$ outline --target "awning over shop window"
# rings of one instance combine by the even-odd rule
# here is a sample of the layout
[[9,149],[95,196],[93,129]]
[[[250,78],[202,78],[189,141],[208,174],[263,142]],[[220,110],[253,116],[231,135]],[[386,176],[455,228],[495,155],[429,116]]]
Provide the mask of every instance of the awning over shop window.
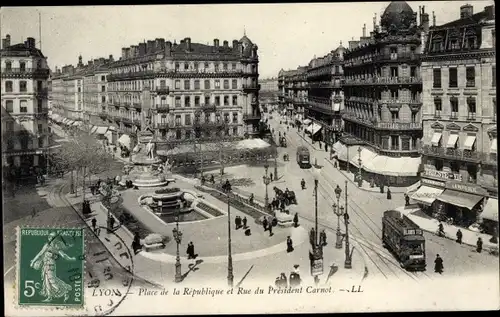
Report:
[[437,197],[437,199],[446,203],[460,207],[471,209],[479,203],[484,197],[463,192],[452,190],[447,188],[441,195]]
[[464,149],[468,150],[472,150],[472,148],[476,140],[476,137],[474,136],[467,136],[467,137],[464,143]]
[[314,135],[320,131],[322,127],[321,125],[314,123],[310,126],[311,129],[310,130],[312,135]]
[[312,123],[312,120],[308,119],[304,119],[306,120],[303,120],[303,123],[306,125],[308,125]]
[[124,134],[123,135],[122,134],[118,140],[118,143],[123,145],[124,146],[128,148],[130,148],[131,140],[129,136],[130,135]]
[[480,216],[484,219],[486,219],[498,222],[499,221],[498,210],[498,200],[493,198],[488,198],[488,199],[484,208]]
[[458,138],[458,134],[450,134],[448,140],[446,147],[449,148],[454,148],[457,142]]
[[435,146],[439,146],[439,143],[442,137],[442,133],[438,132],[435,132],[433,135],[431,142],[432,145]]
[[107,132],[108,128],[109,127],[98,127],[95,132],[97,134],[105,134]]
[[495,139],[492,139],[492,143],[490,149],[490,153],[497,154],[497,138],[493,138]]
[[406,194],[410,195],[411,194],[415,193],[421,186],[421,181],[419,181],[414,184],[409,186],[406,190]]
[[420,158],[403,157],[397,158],[390,157],[381,155],[377,155],[371,160],[366,160],[363,164],[362,168],[370,172],[387,176],[417,176],[421,160]]
[[410,198],[414,200],[429,206],[443,193],[444,189],[440,189],[426,186],[421,186]]
[[[369,167],[372,161],[377,155],[378,154],[366,148],[362,147],[361,148],[361,152],[357,151],[359,147],[354,146],[352,147],[355,151],[356,149],[355,155],[349,158],[351,162],[354,166],[359,167],[359,158],[361,158],[361,164],[364,168],[367,164]],[[352,149],[349,153],[350,154],[352,153]]]
[[346,161],[346,157],[347,147],[339,141],[337,141],[337,142],[333,144],[332,148],[334,152],[334,155],[336,155],[338,159],[343,160],[341,161]]

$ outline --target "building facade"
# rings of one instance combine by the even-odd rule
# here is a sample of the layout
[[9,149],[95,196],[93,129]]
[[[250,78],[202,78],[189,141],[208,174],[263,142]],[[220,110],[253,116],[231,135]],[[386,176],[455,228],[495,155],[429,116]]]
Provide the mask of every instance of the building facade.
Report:
[[325,141],[327,144],[332,145],[336,142],[342,130],[342,123],[341,112],[344,108],[343,79],[343,60],[345,49],[341,43],[339,47],[325,56],[311,60],[307,70],[308,97],[307,104],[305,108],[305,117],[309,119],[313,122],[305,131],[314,139]]
[[[422,59],[421,71],[423,82],[423,136],[421,149],[423,170],[421,183],[430,189],[421,189],[435,192],[434,198],[426,203],[437,216],[441,214],[467,226],[476,221],[477,214],[486,209],[483,199],[487,197],[496,197],[498,192],[496,99],[495,14],[494,6],[489,6],[474,15],[472,6],[465,5],[460,8],[460,18],[440,26],[432,27],[425,43],[425,54]],[[498,207],[496,207],[496,220],[498,225]],[[493,204],[497,206],[495,198]]]
[[273,92],[278,92],[278,79],[276,78],[268,78],[266,79],[259,79],[260,86],[261,84],[260,91],[261,93],[268,92],[275,93]]
[[374,179],[375,183],[389,185],[407,185],[418,181],[420,163],[417,145],[422,137],[421,112],[421,102],[422,80],[420,74],[420,60],[421,42],[429,27],[429,18],[422,7],[420,14],[420,21],[417,25],[417,15],[405,1],[390,3],[381,17],[380,26],[376,24],[376,18],[370,36],[366,36],[366,24],[363,28],[363,36],[357,41],[351,41],[344,57],[344,82],[345,110],[342,115],[344,122],[346,136],[342,138],[342,145],[346,146],[349,159],[343,158],[357,167],[361,166],[363,177]]
[[35,39],[30,37],[23,43],[11,45],[9,34],[2,41],[2,47],[0,51],[1,59],[1,91],[2,113],[2,156],[4,171],[18,178],[30,177],[41,173],[45,173],[48,161],[46,157],[50,148],[50,128],[48,122],[48,85],[49,71],[46,58],[40,50],[36,48]]
[[308,89],[307,78],[307,66],[301,66],[296,69],[287,71],[281,70],[278,75],[278,87],[280,88],[279,99],[280,107],[285,110],[288,116],[298,124],[301,125],[304,119],[304,109],[307,104]]

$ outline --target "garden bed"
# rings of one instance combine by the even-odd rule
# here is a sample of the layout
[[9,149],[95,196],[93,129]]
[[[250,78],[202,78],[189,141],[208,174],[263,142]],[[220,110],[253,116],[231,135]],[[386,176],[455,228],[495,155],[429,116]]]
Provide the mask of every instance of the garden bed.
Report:
[[153,232],[150,230],[135,218],[121,203],[121,200],[117,203],[113,204],[103,204],[106,208],[110,209],[110,212],[119,220],[120,224],[124,226],[133,234],[138,233],[141,239],[143,239],[147,236]]
[[215,208],[208,205],[201,201],[197,203],[196,207],[197,207],[215,217],[218,217],[224,215],[222,212]]

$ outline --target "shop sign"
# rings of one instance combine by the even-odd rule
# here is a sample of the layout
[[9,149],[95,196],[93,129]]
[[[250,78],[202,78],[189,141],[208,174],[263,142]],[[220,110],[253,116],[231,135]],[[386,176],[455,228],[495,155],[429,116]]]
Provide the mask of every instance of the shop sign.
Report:
[[446,184],[443,182],[433,180],[429,179],[422,178],[421,181],[421,183],[430,185],[438,187],[442,187],[444,188]]
[[449,189],[465,192],[478,195],[481,196],[488,196],[488,192],[482,188],[476,185],[454,182],[447,182],[446,184],[446,188]]
[[455,173],[443,171],[439,171],[435,170],[426,169],[425,168],[423,177],[424,176],[439,178],[446,180],[453,180],[462,181],[462,177],[459,173]]

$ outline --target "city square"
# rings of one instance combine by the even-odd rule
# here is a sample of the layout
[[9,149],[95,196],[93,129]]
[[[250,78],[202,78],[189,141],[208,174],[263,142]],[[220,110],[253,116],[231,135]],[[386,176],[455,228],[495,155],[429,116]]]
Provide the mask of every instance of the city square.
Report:
[[[238,295],[249,295],[261,288],[267,295],[294,294],[325,296],[340,291],[360,293],[362,289],[396,285],[418,289],[420,294],[464,282],[468,277],[495,281],[499,280],[497,173],[495,30],[494,5],[453,3],[455,13],[436,18],[432,2],[415,8],[415,3],[395,1],[385,4],[380,15],[374,14],[372,32],[362,20],[362,36],[331,38],[329,53],[295,66],[287,61],[288,70],[267,64],[265,49],[245,26],[236,40],[182,38],[126,39],[120,57],[109,54],[84,62],[81,52],[71,58],[77,65],[50,62],[40,41],[30,35],[18,44],[19,35],[2,34],[2,139],[4,211],[4,272],[6,300],[15,303],[22,291],[29,305],[43,305],[63,296],[68,282],[48,266],[79,259],[85,263],[85,291],[90,300],[82,307],[87,315],[139,312],[126,298],[159,296],[178,288],[188,297],[224,295],[218,287],[234,290]],[[33,275],[36,270],[59,286],[41,281],[36,298],[47,297],[39,303],[27,296],[28,284],[18,286],[23,269],[19,265],[19,233],[24,228],[83,228],[86,244],[80,259],[65,255],[71,244],[54,251],[49,240],[28,268]],[[480,283],[479,291],[498,291],[498,285]],[[116,295],[110,304],[104,301],[106,291]],[[55,259],[42,253],[59,252]],[[43,257],[41,270],[34,262]],[[475,306],[479,295],[468,303]]]

